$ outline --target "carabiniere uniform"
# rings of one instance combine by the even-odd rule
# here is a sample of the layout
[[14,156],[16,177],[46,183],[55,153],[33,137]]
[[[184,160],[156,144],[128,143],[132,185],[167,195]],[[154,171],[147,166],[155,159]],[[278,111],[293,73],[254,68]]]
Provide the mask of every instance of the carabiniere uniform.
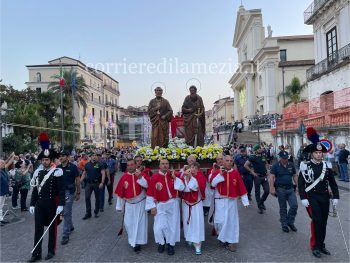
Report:
[[[44,230],[44,226],[48,226],[55,216],[57,206],[65,206],[65,193],[63,173],[60,168],[51,168],[47,170],[39,167],[34,173],[31,183],[34,187],[33,188],[31,199],[30,206],[35,206],[35,230],[34,245],[37,243],[43,234]],[[49,230],[48,253],[55,255],[57,232],[57,226],[59,222],[59,215],[54,223],[50,226]],[[42,256],[41,242],[34,251],[33,256]]]
[[[331,169],[327,167],[326,162],[322,161],[317,164],[313,159],[301,165],[298,180],[298,187],[301,200],[307,199],[310,205],[306,208],[309,215],[312,220],[311,225],[311,234],[310,245],[312,250],[316,249],[321,251],[325,249],[325,245],[324,242],[326,234],[326,229],[329,212],[330,198],[332,195],[332,199],[339,199],[339,194],[338,187],[335,180],[334,173]],[[325,152],[324,146],[319,143],[309,145],[307,150],[310,154],[315,151],[320,151]],[[329,191],[329,186],[331,189],[332,194]]]

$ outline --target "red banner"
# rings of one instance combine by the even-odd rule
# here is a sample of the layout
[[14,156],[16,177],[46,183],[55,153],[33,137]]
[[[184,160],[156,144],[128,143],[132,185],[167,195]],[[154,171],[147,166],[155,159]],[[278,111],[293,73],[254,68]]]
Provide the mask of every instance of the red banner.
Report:
[[185,137],[184,122],[183,116],[174,116],[171,122],[171,132],[172,138],[178,137],[179,138],[183,138]]

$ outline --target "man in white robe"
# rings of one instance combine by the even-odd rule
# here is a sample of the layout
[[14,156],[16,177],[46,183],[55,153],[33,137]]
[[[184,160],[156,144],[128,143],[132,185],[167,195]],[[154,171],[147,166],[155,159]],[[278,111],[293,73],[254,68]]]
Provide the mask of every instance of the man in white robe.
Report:
[[233,158],[229,155],[224,156],[224,167],[221,168],[219,173],[211,178],[211,184],[215,189],[215,200],[214,225],[220,241],[226,244],[227,249],[232,252],[236,251],[239,240],[239,223],[237,203],[237,198],[241,197],[242,202],[245,207],[249,207],[249,202],[245,186],[241,176],[237,170],[232,169],[233,165]]
[[124,219],[123,223],[125,227],[128,237],[128,243],[133,247],[135,252],[139,252],[141,249],[141,245],[147,244],[148,232],[148,217],[145,209],[146,199],[146,190],[148,187],[147,176],[136,169],[136,164],[135,160],[129,160],[127,163],[127,171],[120,179],[115,192],[117,195],[116,211],[124,211]]
[[185,239],[191,247],[193,243],[196,255],[201,255],[201,247],[202,243],[205,239],[204,223],[203,202],[202,203],[203,196],[204,191],[205,193],[206,180],[203,174],[198,172],[200,167],[198,163],[194,163],[184,171],[184,175],[182,179],[184,184],[184,188],[182,191],[182,216],[184,235]]
[[160,170],[157,174],[152,175],[147,192],[146,205],[146,210],[151,210],[151,214],[155,216],[154,221],[154,230],[155,242],[158,243],[158,253],[164,253],[166,243],[168,247],[168,255],[174,255],[175,251],[174,249],[175,243],[180,241],[180,210],[178,198],[178,191],[184,188],[183,184],[181,180],[175,176],[175,173],[169,171],[169,163],[167,159],[162,159],[159,166]]

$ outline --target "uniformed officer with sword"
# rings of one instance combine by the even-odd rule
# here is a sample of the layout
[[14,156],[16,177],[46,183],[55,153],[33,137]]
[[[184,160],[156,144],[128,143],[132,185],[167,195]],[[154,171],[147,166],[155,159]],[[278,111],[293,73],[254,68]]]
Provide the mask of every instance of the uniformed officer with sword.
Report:
[[[47,231],[49,232],[48,249],[48,253],[44,260],[49,260],[55,255],[57,232],[57,226],[59,222],[59,218],[65,204],[65,192],[63,174],[62,169],[53,167],[52,163],[58,156],[56,152],[49,148],[49,141],[46,133],[40,133],[39,140],[43,150],[38,157],[42,164],[34,173],[31,181],[31,185],[33,188],[30,205],[30,213],[35,215],[35,226],[34,247],[31,252],[32,256],[27,262],[34,262],[42,259],[42,250],[41,246],[43,237]],[[48,227],[44,233],[44,226]]]

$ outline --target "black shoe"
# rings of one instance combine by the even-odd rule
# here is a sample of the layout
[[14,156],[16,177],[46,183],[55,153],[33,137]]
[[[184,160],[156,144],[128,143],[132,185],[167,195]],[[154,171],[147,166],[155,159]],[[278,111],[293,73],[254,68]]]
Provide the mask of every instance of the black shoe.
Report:
[[100,209],[100,212],[104,212],[104,209]]
[[321,247],[320,252],[327,255],[331,255],[330,250],[329,252],[326,248],[322,248]]
[[68,243],[69,241],[69,237],[63,237],[61,243],[61,245],[64,245]]
[[174,255],[175,253],[174,246],[171,246],[169,243],[168,246],[168,255]]
[[25,212],[30,210],[26,207],[24,208],[23,209],[22,207],[21,212]]
[[91,218],[91,214],[87,214],[81,219],[85,220]]
[[49,260],[54,257],[54,254],[50,252],[49,252],[45,258],[45,260]]
[[134,250],[134,252],[140,252],[141,250],[141,245],[135,245]]
[[111,205],[112,205],[112,201],[108,201],[108,204]]
[[99,215],[95,213],[94,217],[97,218],[99,217]]
[[260,214],[264,214],[264,210],[261,208],[260,207],[258,213]]
[[7,224],[11,222],[3,220],[1,222],[0,220],[1,224]]
[[297,232],[297,229],[294,224],[288,224],[289,228],[294,232]]
[[260,207],[264,210],[266,210],[266,208],[264,204],[262,204],[264,203],[260,204]]
[[318,249],[314,249],[313,251],[312,249],[312,253],[315,257],[320,258],[321,256],[320,251]]
[[42,259],[42,256],[40,255],[32,255],[32,257],[26,262],[34,262],[38,261]]
[[289,231],[289,230],[288,226],[282,226],[282,228],[283,232],[284,232],[288,233]]
[[76,229],[73,227],[69,230],[72,232]]
[[165,249],[165,244],[163,245],[159,244],[158,247],[158,253],[163,253]]

